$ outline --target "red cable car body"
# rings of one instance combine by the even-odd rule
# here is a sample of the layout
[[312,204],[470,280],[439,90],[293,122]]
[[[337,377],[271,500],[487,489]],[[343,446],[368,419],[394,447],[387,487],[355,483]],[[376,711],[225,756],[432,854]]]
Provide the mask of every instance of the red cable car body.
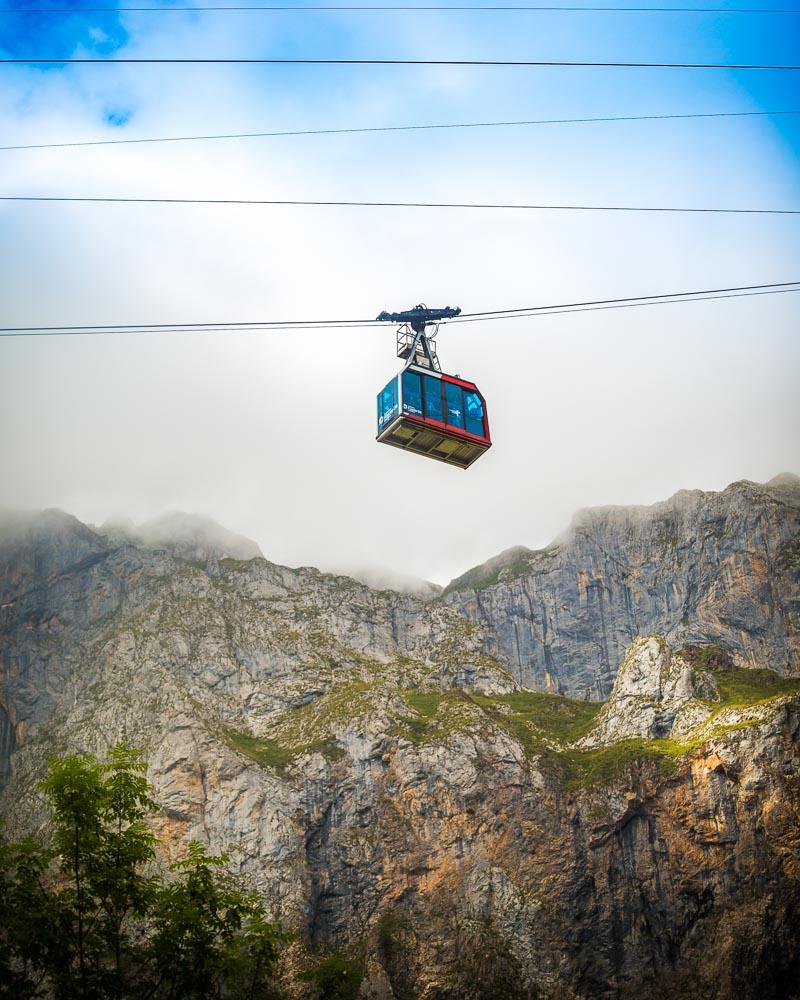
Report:
[[384,388],[377,396],[377,441],[465,469],[470,466],[492,445],[485,401],[474,382],[440,372],[433,335],[426,334],[425,325],[459,314],[460,310],[430,310],[419,306],[405,313],[393,314],[384,313],[378,318],[398,321],[405,324],[398,333],[398,356],[407,359],[407,365]]

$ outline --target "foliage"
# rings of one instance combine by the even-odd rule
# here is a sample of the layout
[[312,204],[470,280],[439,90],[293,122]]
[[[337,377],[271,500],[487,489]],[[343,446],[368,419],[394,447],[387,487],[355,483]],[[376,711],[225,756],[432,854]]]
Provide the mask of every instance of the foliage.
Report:
[[494,697],[474,695],[473,700],[484,708],[490,708],[499,703],[508,706],[511,717],[520,722],[531,724],[544,735],[563,742],[570,742],[578,739],[588,732],[603,703],[582,701],[550,693],[527,691],[521,691]]
[[29,838],[15,843],[0,842],[0,994],[23,998],[140,998],[150,1000],[216,997],[274,997],[270,978],[285,935],[269,921],[257,896],[243,892],[222,868],[225,858],[208,856],[199,844],[191,844],[187,859],[173,867],[169,880],[153,873],[156,841],[144,822],[156,807],[145,775],[146,765],[139,752],[118,743],[101,762],[92,756],[68,756],[51,761],[48,778],[40,785],[52,808],[51,843],[43,847]]
[[465,730],[476,721],[480,714],[475,705],[464,692],[457,689],[451,689],[444,691],[422,691],[414,689],[401,692],[403,699],[414,712],[414,716],[400,716],[394,732],[415,745],[436,742],[442,743],[455,733]]
[[508,550],[452,580],[443,590],[442,597],[454,592],[470,589],[477,591],[489,588],[500,582],[508,583],[528,572],[532,572],[540,561],[554,557],[556,550],[555,546],[540,550],[530,550],[520,546]]
[[161,991],[165,996],[180,998],[231,997],[265,997],[263,977],[275,964],[283,937],[274,925],[266,921],[262,905],[257,895],[244,893],[222,869],[225,857],[208,855],[199,843],[191,842],[187,859],[172,867],[179,876],[161,891],[154,912],[154,932],[148,945]]
[[763,669],[738,669],[714,675],[724,706],[748,707],[761,704],[775,697],[800,691],[800,679],[796,678],[781,677],[771,670]]
[[[686,754],[703,745],[709,738],[753,725],[756,718],[747,718],[706,729],[693,738],[678,740],[667,738],[630,738],[600,747],[580,749],[573,744],[589,732],[604,703],[583,702],[557,695],[538,692],[525,691],[497,696],[471,695],[472,701],[482,708],[491,721],[514,737],[530,757],[537,757],[541,765],[548,766],[561,775],[567,789],[610,784],[632,766],[648,766],[666,774],[672,773]],[[689,659],[695,669],[712,670],[721,700],[707,703],[712,711],[709,721],[715,720],[726,708],[742,709],[755,708],[779,697],[800,692],[800,679],[781,677],[771,670],[736,669],[720,646],[687,646],[680,653]]]
[[442,699],[442,693],[429,691],[410,691],[405,693],[404,699],[411,709],[417,714],[413,717],[403,717],[402,722],[408,730],[407,737],[411,742],[418,743],[424,740],[425,733],[431,720],[436,716]]
[[631,738],[593,749],[569,750],[559,755],[558,763],[565,772],[565,787],[570,788],[588,787],[611,784],[633,765],[648,762],[662,773],[672,773],[677,767],[679,760],[686,752],[686,747],[676,741],[664,739]]
[[22,841],[10,844],[0,840],[0,872],[4,876],[0,884],[0,995],[15,997],[25,1000],[39,996],[46,968],[58,967],[64,960],[62,936],[58,932],[58,915],[54,900],[42,887],[42,880],[54,853],[40,849],[30,837]]
[[232,749],[243,754],[262,766],[279,768],[291,763],[297,754],[294,749],[281,746],[276,740],[265,737],[256,737],[245,731],[228,728],[225,733],[225,740]]
[[340,954],[334,954],[320,960],[310,969],[300,973],[297,978],[316,987],[319,1000],[355,1000],[359,993],[363,977],[361,963]]
[[295,745],[287,746],[270,737],[256,737],[246,731],[228,728],[224,732],[225,741],[231,749],[243,754],[261,766],[280,769],[292,764],[300,755],[319,752],[330,760],[340,760],[345,754],[344,748],[339,747],[330,739],[319,739]]

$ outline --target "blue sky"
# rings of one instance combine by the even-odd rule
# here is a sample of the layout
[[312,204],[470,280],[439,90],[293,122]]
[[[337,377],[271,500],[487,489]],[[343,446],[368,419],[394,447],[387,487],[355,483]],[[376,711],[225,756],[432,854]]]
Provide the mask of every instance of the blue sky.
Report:
[[[0,418],[16,431],[0,442],[1,505],[60,506],[97,522],[116,512],[141,519],[172,507],[204,511],[255,537],[272,559],[343,567],[374,563],[442,580],[509,544],[545,544],[579,506],[610,502],[652,502],[681,487],[717,488],[738,477],[767,478],[784,468],[798,469],[798,303],[787,296],[443,331],[440,347],[445,366],[476,379],[488,396],[496,447],[466,475],[373,444],[373,396],[396,366],[391,335],[204,336],[0,342]],[[521,215],[340,210],[6,204],[0,208],[0,298],[5,325],[371,316],[422,300],[480,309],[796,279],[800,272],[799,223],[792,217]],[[777,207],[800,207],[799,116],[628,123],[0,152],[0,194],[460,200]],[[0,94],[0,145],[120,137],[491,120],[800,109],[799,74],[711,71],[382,67],[78,66],[47,68],[4,66]],[[159,14],[0,15],[2,56],[501,58],[799,63],[800,17],[702,14],[165,12]],[[440,516],[435,539],[401,538],[389,527],[405,515],[411,497],[422,497]]]

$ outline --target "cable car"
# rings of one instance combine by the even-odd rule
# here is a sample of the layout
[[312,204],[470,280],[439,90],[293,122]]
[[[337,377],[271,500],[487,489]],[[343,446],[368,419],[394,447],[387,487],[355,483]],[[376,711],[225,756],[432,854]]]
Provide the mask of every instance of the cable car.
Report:
[[[474,463],[491,445],[486,402],[474,382],[441,372],[434,342],[439,320],[457,316],[461,309],[429,309],[422,305],[401,313],[381,313],[378,319],[402,323],[397,336],[399,356],[407,361],[399,374],[389,381],[377,397],[377,441],[465,469]],[[437,328],[430,332],[426,329],[430,324]]]

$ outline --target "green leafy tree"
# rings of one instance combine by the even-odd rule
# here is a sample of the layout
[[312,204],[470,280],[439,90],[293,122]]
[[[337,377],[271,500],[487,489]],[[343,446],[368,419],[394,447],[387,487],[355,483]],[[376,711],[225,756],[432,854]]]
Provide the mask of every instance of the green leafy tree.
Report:
[[54,852],[43,850],[29,837],[17,843],[0,842],[0,995],[16,997],[25,1000],[40,996],[48,969],[57,967],[64,959],[64,944],[54,899],[45,887],[44,880]]
[[149,945],[157,973],[159,994],[171,998],[209,998],[213,997],[264,998],[277,995],[270,990],[269,977],[286,936],[266,919],[261,901],[256,895],[243,892],[223,869],[225,857],[208,855],[199,843],[191,842],[187,859],[172,867],[178,877],[160,893],[155,916],[155,931]]
[[298,978],[315,986],[320,1000],[355,1000],[359,993],[363,977],[361,963],[340,954],[334,954],[320,960],[310,969],[299,974]]
[[143,820],[155,808],[144,773],[147,767],[139,752],[118,744],[102,763],[91,757],[68,756],[51,762],[50,773],[41,786],[53,808],[55,847],[64,884],[53,890],[62,928],[64,960],[51,973],[57,995],[72,996],[77,984],[79,996],[123,996],[127,968],[142,960],[125,929],[128,922],[146,917],[156,895],[156,882],[142,872],[155,855],[155,841]]
[[174,867],[170,880],[152,874],[157,842],[146,826],[146,818],[156,807],[145,775],[146,765],[139,752],[119,743],[100,761],[92,756],[69,756],[52,760],[48,776],[41,786],[53,809],[52,844],[42,847],[29,838],[16,843],[0,842],[0,995],[30,1000],[39,997],[88,1000],[179,1000],[210,997],[237,1000],[266,1000],[277,995],[271,984],[273,970],[286,935],[269,920],[258,896],[242,891],[224,867],[225,858],[209,856],[199,844],[191,843],[187,859]]

